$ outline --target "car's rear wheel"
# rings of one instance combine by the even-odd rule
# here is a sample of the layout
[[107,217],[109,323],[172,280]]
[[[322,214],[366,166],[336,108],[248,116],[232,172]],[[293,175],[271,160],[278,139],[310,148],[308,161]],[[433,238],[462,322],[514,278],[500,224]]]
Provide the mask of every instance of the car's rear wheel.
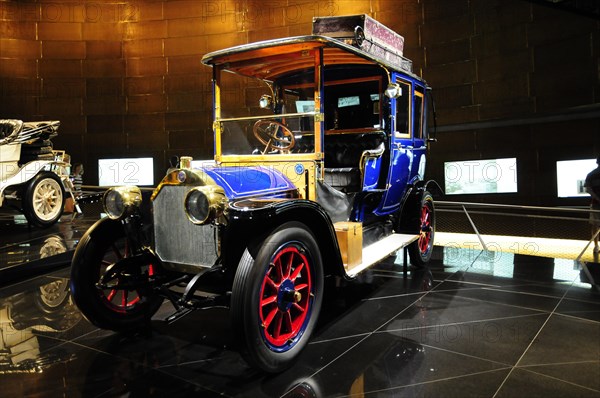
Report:
[[422,267],[428,264],[431,257],[433,250],[435,230],[435,210],[432,197],[430,193],[426,191],[422,193],[419,211],[419,238],[408,247],[411,263],[412,264],[418,267]]
[[267,372],[279,372],[290,366],[308,342],[316,323],[321,306],[323,291],[323,272],[320,252],[314,237],[303,223],[289,222],[276,229],[260,244],[254,257],[247,249],[243,255],[234,279],[231,306],[232,323],[247,360],[253,365]]

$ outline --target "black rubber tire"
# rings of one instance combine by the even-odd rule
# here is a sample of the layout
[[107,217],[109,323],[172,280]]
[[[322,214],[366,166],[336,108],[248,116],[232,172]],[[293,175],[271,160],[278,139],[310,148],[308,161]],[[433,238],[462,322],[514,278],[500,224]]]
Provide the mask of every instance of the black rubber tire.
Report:
[[[52,226],[59,220],[63,213],[66,196],[64,187],[61,180],[55,173],[47,171],[42,171],[29,181],[25,190],[22,200],[22,206],[24,214],[30,224],[38,227],[45,228]],[[39,201],[46,201],[49,208],[49,214],[43,214],[44,210],[39,206],[44,207]],[[47,194],[53,192],[56,196],[54,199],[50,198],[40,198],[44,190]],[[38,202],[37,207],[34,202]]]
[[[96,285],[100,280],[105,265],[113,263],[116,258],[115,249],[121,251],[126,241],[124,228],[119,221],[104,218],[97,222],[83,237],[77,247],[72,260],[70,284],[71,293],[76,304],[84,316],[93,324],[101,328],[119,331],[129,331],[138,329],[146,325],[162,304],[163,298],[155,293],[149,288],[143,288],[136,290],[139,300],[130,306],[128,301],[129,291],[125,297],[126,306],[120,306],[114,304],[114,300],[109,299],[104,290],[99,289]],[[123,257],[128,257],[126,249],[124,254]],[[126,272],[133,272],[129,268]]]
[[[411,264],[417,267],[423,267],[427,265],[430,260],[433,250],[435,231],[435,210],[432,196],[428,191],[424,191],[421,197],[420,205],[418,209],[419,231],[420,236],[418,240],[410,244],[408,248]],[[426,222],[422,218],[421,213],[426,206],[430,217]],[[422,239],[427,239],[426,244]]]
[[41,140],[39,139],[35,141],[30,143],[26,143],[22,144],[21,150],[32,148],[35,148],[48,147],[52,148],[53,145],[51,140]]
[[[231,299],[231,317],[233,329],[246,360],[255,367],[269,373],[280,372],[291,366],[309,340],[317,321],[321,306],[323,294],[323,269],[320,251],[313,235],[305,225],[298,222],[289,222],[280,226],[267,236],[256,248],[255,257],[250,253],[255,251],[246,249],[241,259],[234,280]],[[307,259],[309,272],[301,275],[301,278],[310,278],[310,292],[304,303],[307,314],[303,320],[301,329],[284,344],[277,347],[270,344],[265,336],[270,332],[261,326],[260,304],[263,285],[270,273],[272,260],[288,249],[296,250]],[[288,275],[292,274],[290,266]]]

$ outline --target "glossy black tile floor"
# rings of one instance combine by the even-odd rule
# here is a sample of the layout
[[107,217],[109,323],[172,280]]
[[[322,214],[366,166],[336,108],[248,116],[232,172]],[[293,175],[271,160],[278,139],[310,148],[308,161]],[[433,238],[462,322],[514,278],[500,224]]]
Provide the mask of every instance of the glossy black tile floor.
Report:
[[[250,368],[235,348],[226,308],[197,311],[168,326],[162,319],[172,311],[170,303],[165,303],[144,334],[122,335],[95,328],[83,318],[68,296],[68,266],[0,289],[0,396],[7,397],[223,396],[248,397],[405,397],[421,396],[547,397],[600,396],[600,293],[588,283],[573,261],[444,248],[437,248],[429,270],[410,269],[404,274],[401,254],[395,263],[390,259],[350,284],[328,279],[325,300],[317,331],[295,366],[282,374],[269,377]],[[14,259],[15,246],[27,257],[25,240],[44,242],[46,234],[59,234],[68,252],[77,240],[87,220],[63,220],[54,230],[22,231],[20,236],[1,234],[4,259]],[[39,246],[31,244],[35,253],[38,259]],[[598,264],[589,264],[594,273]]]

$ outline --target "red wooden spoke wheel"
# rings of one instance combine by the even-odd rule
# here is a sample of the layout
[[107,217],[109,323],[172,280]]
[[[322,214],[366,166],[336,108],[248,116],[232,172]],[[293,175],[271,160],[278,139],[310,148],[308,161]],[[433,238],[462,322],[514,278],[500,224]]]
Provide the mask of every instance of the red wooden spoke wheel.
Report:
[[419,248],[422,253],[425,253],[431,249],[430,245],[432,236],[432,209],[429,205],[424,205],[421,210],[421,214],[420,221],[421,223],[419,241]]
[[413,243],[408,247],[411,261],[412,264],[418,267],[425,266],[430,260],[433,250],[435,230],[435,212],[432,195],[426,191],[421,196],[420,206],[418,209],[418,224],[419,228],[418,233],[419,235],[418,240]]
[[163,299],[152,288],[153,280],[160,269],[155,263],[133,262],[119,267],[119,262],[133,255],[130,243],[120,222],[106,218],[99,221],[81,240],[73,257],[71,269],[71,292],[76,304],[88,320],[100,328],[115,330],[125,330],[138,328],[145,325],[162,304]]
[[[132,288],[124,288],[119,286],[128,282],[128,277],[127,273],[122,273],[106,283],[110,287],[97,286],[101,297],[108,308],[117,312],[126,312],[134,309],[135,306],[141,302],[143,295],[139,290]],[[124,238],[119,241],[112,244],[110,249],[102,260],[100,268],[100,275],[104,275],[108,268],[117,261],[131,256],[129,242]],[[154,275],[154,268],[152,264],[147,264],[135,270],[135,277],[146,274],[149,278]]]
[[268,372],[280,372],[291,365],[306,345],[315,327],[322,301],[323,281],[323,270],[319,247],[312,233],[304,224],[297,222],[287,222],[274,230],[263,240],[245,251],[239,263],[233,283],[231,301],[231,315],[232,325],[246,359],[254,366]]
[[263,336],[267,343],[275,350],[286,349],[286,345],[293,345],[306,327],[307,316],[311,310],[312,281],[309,259],[302,253],[304,249],[296,243],[291,243],[279,249],[274,255],[263,281],[260,293],[259,313],[263,329]]

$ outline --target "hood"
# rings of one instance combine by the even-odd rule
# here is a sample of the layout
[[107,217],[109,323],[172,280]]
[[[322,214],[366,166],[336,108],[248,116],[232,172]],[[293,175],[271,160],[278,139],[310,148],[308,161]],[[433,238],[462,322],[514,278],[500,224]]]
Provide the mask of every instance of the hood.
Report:
[[270,196],[291,191],[297,191],[296,186],[286,177],[278,171],[273,169],[262,166],[251,167],[247,166],[209,167],[206,166],[201,169],[217,184],[223,188],[228,199],[235,199],[252,196]]

